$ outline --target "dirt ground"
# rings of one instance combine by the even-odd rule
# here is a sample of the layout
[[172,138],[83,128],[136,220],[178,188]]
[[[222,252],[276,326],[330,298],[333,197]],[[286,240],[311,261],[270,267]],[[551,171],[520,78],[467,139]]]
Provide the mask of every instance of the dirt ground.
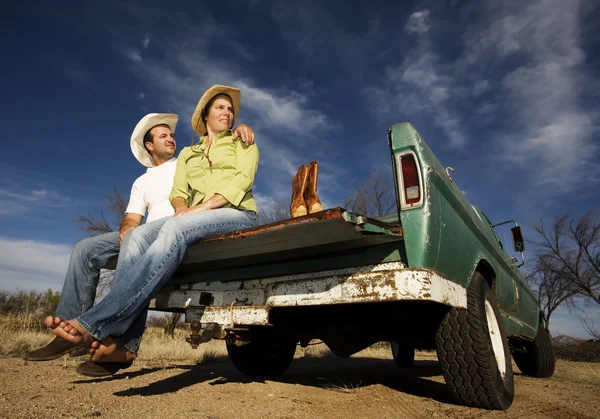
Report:
[[239,373],[226,358],[196,365],[183,362],[162,366],[151,366],[137,360],[131,368],[106,379],[90,379],[78,375],[74,369],[80,360],[67,358],[45,363],[28,363],[18,358],[0,358],[0,417],[13,418],[82,417],[135,418],[161,417],[226,418],[301,418],[308,417],[345,418],[419,418],[423,417],[462,418],[496,417],[507,418],[594,418],[600,409],[600,385],[596,382],[578,382],[578,373],[546,380],[534,379],[522,376],[515,367],[516,400],[508,411],[488,411],[455,405],[445,385],[435,356],[424,354],[419,356],[412,369],[400,369],[389,359],[358,358],[342,359],[328,357],[296,359],[283,377],[276,379],[252,379]]

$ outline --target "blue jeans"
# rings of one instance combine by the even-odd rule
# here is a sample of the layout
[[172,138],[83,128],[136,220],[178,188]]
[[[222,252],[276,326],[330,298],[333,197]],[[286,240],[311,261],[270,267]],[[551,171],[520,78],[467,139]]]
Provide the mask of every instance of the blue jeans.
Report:
[[[140,226],[131,232],[127,246],[121,253],[115,274],[114,284],[110,292],[97,304],[75,319],[91,335],[101,341],[111,336],[134,353],[144,331],[139,329],[145,322],[148,304],[176,270],[186,251],[188,246],[205,237],[221,234],[236,230],[249,228],[257,225],[257,216],[255,212],[220,208],[212,210],[191,212],[177,217],[168,217]],[[132,333],[138,333],[140,337],[134,337]]]
[[[73,319],[89,310],[93,306],[99,281],[100,271],[111,257],[118,255],[121,250],[126,248],[131,235],[127,233],[120,247],[118,241],[119,232],[111,232],[81,240],[75,246],[72,252],[56,312],[56,316],[66,320]],[[131,348],[132,352],[136,352],[139,346],[140,338],[144,331],[145,319],[143,324],[137,325],[137,329],[133,328],[121,338],[127,342]]]
[[101,269],[110,258],[118,254],[120,250],[118,240],[119,232],[111,232],[82,240],[76,244],[72,252],[56,313],[58,317],[67,320],[82,314],[92,307],[95,299]]

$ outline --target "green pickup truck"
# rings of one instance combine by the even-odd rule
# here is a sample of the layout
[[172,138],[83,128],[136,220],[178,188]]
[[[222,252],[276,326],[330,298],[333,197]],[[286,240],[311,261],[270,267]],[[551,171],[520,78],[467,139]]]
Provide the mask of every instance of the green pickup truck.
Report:
[[[205,239],[190,247],[178,271],[156,297],[152,309],[183,312],[192,329],[188,341],[194,346],[212,339],[224,339],[232,363],[245,374],[266,376],[282,374],[292,362],[297,345],[306,346],[312,339],[321,339],[336,356],[347,357],[379,341],[391,342],[394,359],[400,367],[411,366],[416,349],[436,349],[445,380],[456,400],[465,405],[493,409],[507,409],[513,401],[514,391],[511,354],[520,370],[526,375],[543,378],[553,375],[555,360],[549,334],[543,325],[539,303],[517,266],[517,260],[507,254],[487,217],[476,207],[469,203],[412,124],[402,123],[393,126],[388,132],[396,190],[398,213],[375,219],[336,208],[305,216]],[[516,253],[524,250],[520,228],[516,224],[512,231]]]

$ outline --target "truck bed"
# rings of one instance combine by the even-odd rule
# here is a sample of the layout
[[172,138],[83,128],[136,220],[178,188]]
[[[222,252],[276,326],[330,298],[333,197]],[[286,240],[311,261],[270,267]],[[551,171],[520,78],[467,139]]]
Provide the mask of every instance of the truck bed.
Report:
[[[397,245],[402,239],[402,230],[399,223],[391,223],[352,214],[339,207],[313,214],[210,237],[200,240],[189,248],[179,268],[168,284],[182,284],[196,282],[237,280],[285,274],[290,274],[320,270],[355,266],[360,258],[360,264],[398,260],[402,258],[402,246]],[[113,258],[105,267],[113,270],[116,266],[116,258]]]
[[338,207],[314,214],[211,237],[201,240],[189,248],[181,264],[178,272],[218,269],[280,261],[330,252],[369,246],[401,240],[401,230],[393,225],[366,218],[359,220]]

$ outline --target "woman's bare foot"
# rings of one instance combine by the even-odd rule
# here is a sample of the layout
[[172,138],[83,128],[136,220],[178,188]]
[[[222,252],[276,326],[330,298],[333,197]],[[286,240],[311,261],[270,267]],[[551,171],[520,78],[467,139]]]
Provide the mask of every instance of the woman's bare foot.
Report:
[[100,363],[105,362],[116,362],[125,363],[134,360],[135,355],[113,339],[109,337],[101,342],[96,341],[91,344],[89,352],[92,361]]
[[72,343],[77,344],[86,344],[91,345],[96,339],[88,333],[76,320],[71,320],[67,322],[61,322],[60,325],[53,329],[53,333],[58,336]]
[[61,318],[57,317],[49,316],[47,316],[45,320],[45,326],[51,329],[54,329],[60,325],[63,322]]

